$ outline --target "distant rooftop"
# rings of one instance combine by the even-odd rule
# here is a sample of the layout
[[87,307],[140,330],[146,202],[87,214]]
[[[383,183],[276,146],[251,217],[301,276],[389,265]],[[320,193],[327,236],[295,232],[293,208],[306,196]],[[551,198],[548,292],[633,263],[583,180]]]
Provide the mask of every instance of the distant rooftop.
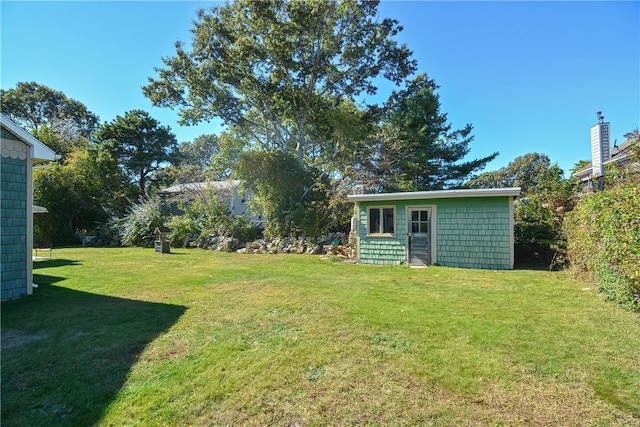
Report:
[[[603,162],[604,165],[614,162],[619,163],[629,157],[631,149],[632,143],[632,139],[630,139],[617,146],[611,147],[611,158]],[[573,176],[583,179],[589,178],[592,174],[592,162],[588,162],[582,169],[574,173]]]
[[218,190],[231,190],[240,186],[240,180],[230,180],[228,181],[212,181],[181,184],[169,187],[159,191],[160,194],[166,194],[164,195],[187,193],[211,189]]

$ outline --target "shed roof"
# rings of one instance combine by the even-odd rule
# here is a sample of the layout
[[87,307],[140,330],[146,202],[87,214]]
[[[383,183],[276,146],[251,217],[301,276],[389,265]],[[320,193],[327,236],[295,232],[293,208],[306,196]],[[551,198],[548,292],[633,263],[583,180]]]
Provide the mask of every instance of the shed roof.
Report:
[[25,143],[31,147],[31,157],[34,165],[49,163],[50,162],[58,159],[60,157],[56,153],[28,132],[14,122],[8,117],[1,113],[0,114],[0,124]]
[[389,193],[367,194],[354,194],[347,196],[349,202],[372,201],[412,200],[421,199],[463,198],[480,197],[515,196],[520,195],[521,187],[514,187],[510,188],[469,189],[426,191]]

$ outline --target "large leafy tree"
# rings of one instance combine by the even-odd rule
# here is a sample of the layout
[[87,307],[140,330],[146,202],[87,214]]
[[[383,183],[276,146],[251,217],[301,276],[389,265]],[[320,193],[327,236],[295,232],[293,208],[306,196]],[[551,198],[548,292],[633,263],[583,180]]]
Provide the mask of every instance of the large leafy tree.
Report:
[[512,187],[520,187],[523,194],[533,193],[545,184],[551,175],[558,177],[558,173],[554,171],[554,166],[547,155],[538,153],[528,153],[513,160],[506,166],[496,171],[491,171],[485,172],[470,180],[465,185],[471,188],[489,188]]
[[293,153],[296,159],[317,162],[323,155],[329,135],[325,132],[327,121],[343,99],[353,99],[362,93],[373,94],[377,90],[372,80],[381,75],[397,84],[416,69],[415,61],[410,59],[411,52],[404,46],[400,46],[392,39],[401,29],[396,20],[377,18],[378,1],[362,2],[354,0],[332,1],[288,1],[280,0],[259,2],[240,0],[207,10],[200,10],[192,31],[193,39],[190,51],[181,43],[176,43],[176,56],[162,59],[166,67],[156,69],[159,76],[142,89],[155,106],[179,107],[182,123],[191,124],[219,117],[231,128],[242,133],[245,141],[261,149]]
[[162,126],[146,112],[141,110],[128,111],[124,116],[118,116],[113,121],[101,125],[95,135],[96,138],[103,147],[111,152],[126,172],[138,185],[141,194],[145,194],[147,181],[152,174],[172,160],[172,155],[177,149],[177,144],[175,136],[168,127]]
[[71,240],[77,231],[91,231],[111,218],[123,215],[135,190],[110,153],[97,146],[89,146],[83,149],[77,149],[70,153],[65,163],[57,163],[48,168],[34,171],[34,203],[47,208],[49,213],[34,216],[36,237],[54,239],[58,242],[66,242]]
[[262,151],[247,151],[242,154],[236,167],[239,176],[252,191],[251,205],[253,213],[268,216],[267,226],[265,231],[268,235],[277,236],[315,235],[327,225],[328,220],[326,198],[317,172],[305,167],[295,159],[294,154],[275,150],[266,152]]
[[155,184],[160,185],[171,185],[212,180],[221,180],[227,177],[223,174],[219,173],[215,168],[214,161],[220,154],[220,149],[217,136],[213,134],[207,134],[199,136],[192,141],[188,142],[181,142],[173,156],[171,165],[166,168],[159,173]]
[[358,153],[355,159],[354,180],[377,192],[404,191],[420,191],[435,190],[460,186],[469,175],[483,168],[486,164],[497,156],[497,152],[483,158],[471,160],[464,160],[470,151],[469,145],[473,138],[471,124],[459,130],[453,130],[447,119],[447,115],[441,112],[436,82],[423,74],[407,82],[405,89],[394,92],[381,110],[377,110],[377,129]]
[[[200,10],[194,24],[192,46],[176,43],[176,56],[163,58],[164,67],[156,68],[157,74],[142,90],[155,106],[179,108],[182,124],[192,124],[220,117],[229,129],[220,139],[220,152],[214,160],[215,169],[226,174],[232,164],[262,204],[261,210],[269,216],[274,234],[310,230],[312,210],[322,193],[324,206],[332,205],[326,197],[334,195],[338,186],[329,180],[340,178],[354,148],[354,132],[350,128],[359,113],[354,104],[361,96],[375,94],[375,78],[384,78],[398,85],[417,69],[409,49],[393,40],[401,28],[396,20],[378,18],[378,2],[350,0],[332,1],[289,1],[279,0],[259,2],[240,0],[207,10]],[[269,168],[274,174],[262,173]]]
[[81,102],[67,97],[64,93],[34,82],[19,82],[14,89],[0,90],[0,98],[2,102],[2,113],[8,116],[14,121],[26,129],[33,130],[38,130],[43,126],[48,125],[57,135],[81,136],[87,139],[98,125],[99,118],[93,113]]

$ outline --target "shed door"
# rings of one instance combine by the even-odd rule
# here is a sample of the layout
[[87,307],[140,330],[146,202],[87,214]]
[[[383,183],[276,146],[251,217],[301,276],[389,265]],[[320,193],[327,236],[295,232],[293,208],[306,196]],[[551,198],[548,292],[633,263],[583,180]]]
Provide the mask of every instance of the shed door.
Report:
[[410,208],[408,211],[408,231],[409,264],[412,266],[426,266],[431,264],[431,250],[430,246],[431,238],[431,208]]

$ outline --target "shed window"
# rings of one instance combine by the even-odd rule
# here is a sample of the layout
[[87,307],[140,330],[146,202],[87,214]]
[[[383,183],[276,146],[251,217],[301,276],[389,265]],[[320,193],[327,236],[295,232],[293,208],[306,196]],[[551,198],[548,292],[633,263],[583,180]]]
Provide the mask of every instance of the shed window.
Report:
[[369,234],[393,234],[395,231],[395,207],[372,207],[368,209],[368,223],[369,225],[368,230]]

